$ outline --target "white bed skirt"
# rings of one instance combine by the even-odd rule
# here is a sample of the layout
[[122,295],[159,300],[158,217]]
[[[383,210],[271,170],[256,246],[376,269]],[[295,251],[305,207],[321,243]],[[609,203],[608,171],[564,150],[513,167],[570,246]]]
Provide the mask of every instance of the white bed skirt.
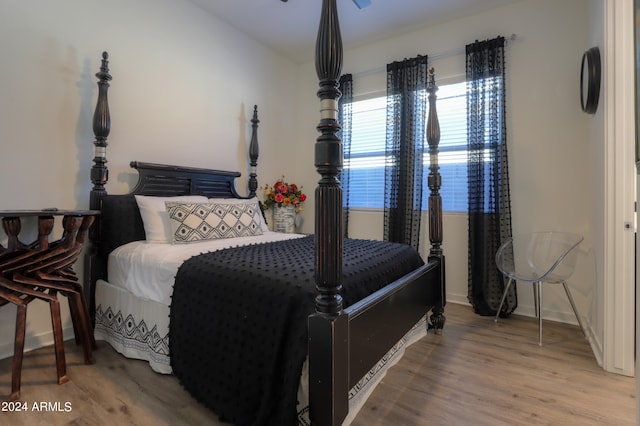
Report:
[[107,342],[118,352],[128,358],[138,359],[148,361],[152,369],[158,373],[167,374],[172,374],[169,356],[169,306],[153,301],[139,299],[127,291],[112,285],[99,279],[96,285],[96,303],[95,336],[96,340],[103,340]]
[[[131,293],[99,279],[96,285],[96,304],[95,339],[108,342],[116,351],[128,358],[148,361],[151,368],[158,373],[172,374],[169,355],[169,306],[157,302],[139,299]],[[350,391],[349,396],[349,413],[343,424],[348,426],[355,417],[375,387],[384,377],[388,369],[401,359],[406,348],[427,334],[427,321],[425,315]],[[305,361],[298,392],[298,425],[310,425],[308,403],[308,377],[307,364]]]

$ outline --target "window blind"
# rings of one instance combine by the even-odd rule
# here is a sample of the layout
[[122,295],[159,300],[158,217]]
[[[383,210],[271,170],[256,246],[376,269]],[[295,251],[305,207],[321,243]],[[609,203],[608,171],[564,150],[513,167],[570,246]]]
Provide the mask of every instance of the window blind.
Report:
[[[350,169],[350,208],[384,208],[384,185],[386,114],[386,97],[378,97],[352,102],[352,126],[351,155],[344,158],[344,167]],[[466,82],[441,86],[438,92],[438,113],[441,132],[439,161],[442,183],[441,193],[444,211],[467,211],[467,156],[466,143],[467,139],[466,116]],[[424,163],[425,167],[424,182],[425,193],[423,197],[423,209],[427,210],[429,191],[427,183],[429,160],[427,144],[425,142]]]

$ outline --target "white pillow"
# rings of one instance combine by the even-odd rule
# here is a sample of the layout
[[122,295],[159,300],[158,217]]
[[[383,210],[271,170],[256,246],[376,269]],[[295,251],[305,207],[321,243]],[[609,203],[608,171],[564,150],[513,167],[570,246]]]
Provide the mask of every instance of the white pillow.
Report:
[[146,237],[146,241],[163,242],[172,242],[171,230],[165,204],[167,201],[171,202],[175,201],[184,202],[207,202],[207,197],[195,195],[186,196],[166,197],[150,196],[134,195],[143,221]]
[[260,224],[263,232],[269,232],[269,228],[266,222],[263,214],[260,208],[258,197],[254,197],[249,199],[229,198],[210,198],[208,201],[211,203],[237,204],[255,204],[258,212],[260,212]]
[[193,203],[165,202],[172,233],[172,243],[186,243],[207,240],[243,237],[263,234],[260,223],[261,213],[257,204],[253,203]]

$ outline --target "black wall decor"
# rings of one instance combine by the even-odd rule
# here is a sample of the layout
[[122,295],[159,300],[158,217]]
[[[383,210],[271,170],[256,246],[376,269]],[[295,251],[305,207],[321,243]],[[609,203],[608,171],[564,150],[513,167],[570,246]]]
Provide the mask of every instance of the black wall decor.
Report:
[[598,104],[601,80],[601,61],[599,47],[592,47],[583,53],[581,68],[580,80],[581,90],[580,97],[582,110],[587,113],[592,114],[596,112]]

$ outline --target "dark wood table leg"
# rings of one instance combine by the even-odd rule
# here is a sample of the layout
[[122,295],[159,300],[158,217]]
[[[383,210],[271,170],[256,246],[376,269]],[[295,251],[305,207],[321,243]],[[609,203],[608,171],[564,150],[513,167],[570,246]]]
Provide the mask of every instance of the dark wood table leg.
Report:
[[54,342],[56,365],[58,377],[58,384],[64,384],[69,380],[66,374],[66,364],[63,337],[63,332],[61,323],[60,306],[59,302],[56,297],[56,291],[49,291],[49,294],[56,299],[50,301],[50,305],[51,319],[54,337]]
[[14,353],[12,367],[12,379],[11,394],[9,397],[9,401],[15,401],[20,398],[21,376],[25,338],[26,325],[27,303],[17,305],[16,328],[15,332]]
[[29,296],[22,298],[12,292],[0,289],[0,297],[2,301],[1,305],[8,303],[16,304],[17,308],[16,323],[14,342],[14,352],[12,366],[11,393],[8,398],[8,401],[15,401],[20,398],[21,378],[24,350],[26,325],[27,305],[34,299]]

